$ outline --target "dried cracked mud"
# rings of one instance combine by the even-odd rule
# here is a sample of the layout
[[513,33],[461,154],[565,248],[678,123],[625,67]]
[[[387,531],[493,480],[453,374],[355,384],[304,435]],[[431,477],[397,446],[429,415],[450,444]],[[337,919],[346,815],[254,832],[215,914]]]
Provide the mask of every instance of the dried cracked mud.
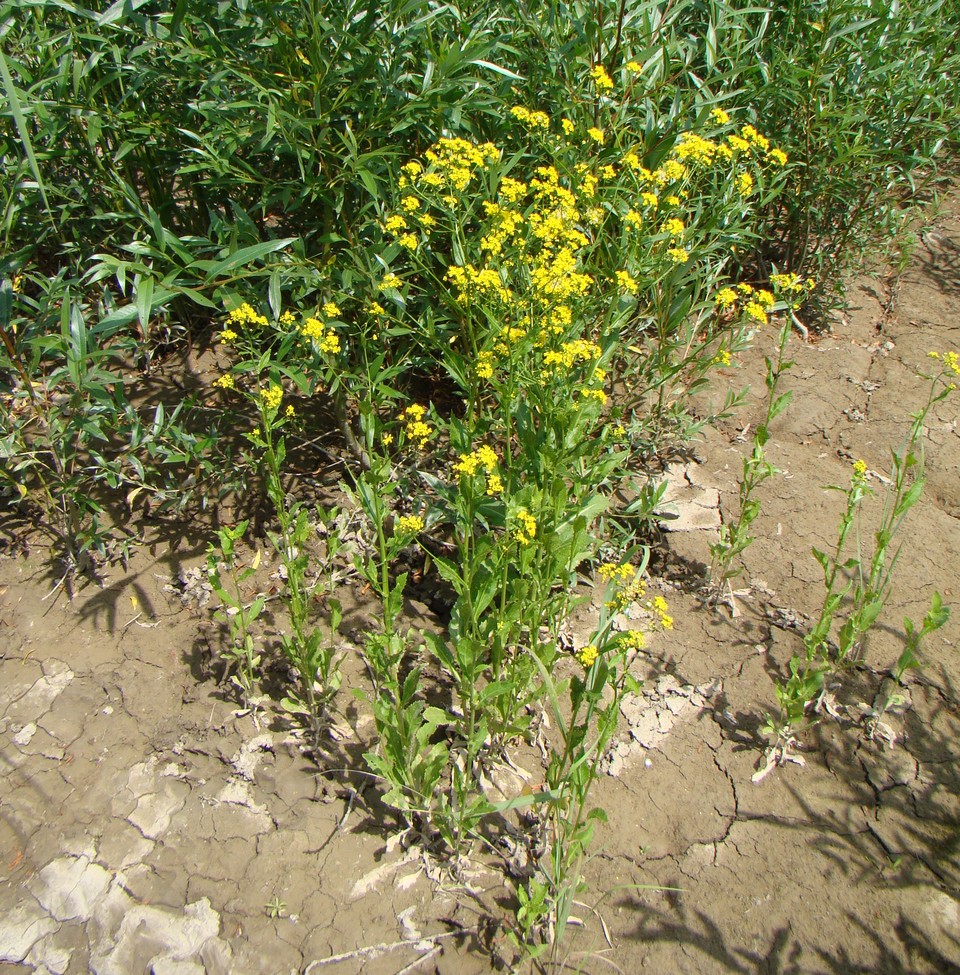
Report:
[[[926,444],[927,491],[907,523],[892,598],[868,644],[863,662],[835,691],[834,713],[802,737],[804,766],[786,765],[753,782],[763,760],[762,716],[820,596],[820,570],[809,550],[830,545],[843,499],[823,486],[846,483],[853,459],[865,459],[876,491],[925,391],[916,375],[930,350],[960,349],[960,194],[954,194],[899,281],[879,276],[853,283],[848,314],[825,336],[792,343],[791,408],[776,421],[768,453],[782,474],[766,482],[734,614],[707,609],[694,591],[720,517],[733,513],[740,462],[762,408],[758,397],[696,447],[696,460],[672,474],[671,499],[682,516],[657,550],[657,587],[669,597],[677,628],[650,647],[641,694],[625,702],[621,730],[595,794],[610,820],[597,831],[585,889],[561,952],[569,971],[596,972],[944,975],[960,971],[960,586],[960,435],[956,397],[929,416]],[[110,569],[103,588],[56,594],[41,553],[0,559],[0,974],[255,975],[262,973],[477,973],[490,971],[504,938],[482,915],[510,908],[504,876],[481,865],[456,885],[421,853],[391,839],[391,821],[370,787],[356,795],[362,735],[371,731],[359,711],[344,724],[341,767],[316,770],[273,703],[257,723],[222,692],[205,661],[211,609],[180,598],[184,580],[198,580],[209,530],[201,525],[192,547],[148,540],[126,570]],[[908,676],[908,706],[873,727],[868,712],[903,644],[903,616],[921,619],[935,588],[954,609],[954,618],[922,646],[923,668]],[[766,336],[727,379],[761,390]]]

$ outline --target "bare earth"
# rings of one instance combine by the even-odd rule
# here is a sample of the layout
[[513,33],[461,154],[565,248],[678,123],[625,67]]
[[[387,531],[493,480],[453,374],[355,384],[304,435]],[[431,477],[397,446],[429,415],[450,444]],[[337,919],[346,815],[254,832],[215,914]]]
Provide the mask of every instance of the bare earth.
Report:
[[[694,591],[707,556],[717,504],[728,518],[736,502],[736,479],[761,409],[759,398],[697,446],[697,461],[675,477],[677,507],[703,527],[666,534],[653,563],[677,625],[652,643],[642,695],[625,703],[620,743],[594,793],[610,820],[597,831],[577,925],[567,930],[562,953],[571,972],[912,974],[960,972],[960,585],[960,439],[956,396],[931,416],[926,444],[927,492],[908,520],[893,596],[868,644],[864,667],[847,674],[836,692],[837,718],[825,719],[803,737],[805,766],[787,765],[754,784],[765,746],[759,731],[780,677],[823,593],[811,546],[831,547],[843,497],[822,486],[848,483],[853,459],[865,459],[876,492],[924,394],[928,350],[960,350],[960,197],[955,193],[899,283],[870,277],[852,285],[850,313],[827,337],[792,344],[794,404],[775,423],[769,455],[784,473],[766,482],[735,615],[706,609]],[[501,873],[478,861],[454,882],[420,851],[392,840],[394,822],[371,788],[353,798],[370,725],[362,706],[345,703],[336,767],[317,771],[272,702],[256,724],[218,684],[210,660],[212,604],[197,604],[210,525],[199,525],[174,548],[159,537],[139,549],[129,567],[108,569],[105,588],[86,587],[70,602],[54,585],[42,551],[0,559],[0,973],[183,974],[485,972],[509,953],[502,930],[488,919],[510,911],[510,889]],[[924,669],[908,675],[909,707],[871,737],[862,718],[903,645],[903,615],[919,623],[936,588],[955,616],[922,647]],[[767,334],[728,380],[761,391]],[[363,625],[355,585],[343,593],[356,627]],[[430,609],[412,600],[413,625],[429,624]],[[361,669],[354,650],[346,682]]]

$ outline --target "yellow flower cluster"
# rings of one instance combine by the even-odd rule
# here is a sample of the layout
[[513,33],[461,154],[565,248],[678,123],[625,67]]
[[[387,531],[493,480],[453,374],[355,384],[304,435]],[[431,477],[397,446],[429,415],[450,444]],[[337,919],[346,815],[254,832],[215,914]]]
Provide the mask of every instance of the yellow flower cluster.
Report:
[[863,483],[866,477],[867,467],[866,463],[862,460],[857,460],[853,466],[853,480],[857,483]]
[[[335,354],[340,352],[341,346],[338,335],[332,330],[327,328],[322,321],[314,317],[309,317],[304,322],[301,328],[301,335],[315,343],[321,352],[329,354]],[[328,304],[324,308],[324,312],[330,307],[337,308]]]
[[402,286],[402,280],[394,273],[390,272],[384,276],[379,285],[379,290],[383,291],[392,290],[399,290]]
[[544,364],[548,366],[561,367],[566,370],[571,369],[576,363],[587,363],[598,360],[602,354],[602,350],[598,344],[582,339],[576,339],[562,344],[560,350],[549,350],[544,357]]
[[450,265],[444,278],[458,290],[457,299],[464,304],[469,304],[474,297],[481,296],[499,297],[503,302],[508,302],[511,296],[510,291],[504,287],[499,274],[496,270],[489,268],[476,268],[471,263],[464,266]]
[[491,447],[485,445],[472,452],[461,455],[458,463],[454,465],[453,470],[460,477],[464,475],[474,476],[479,470],[491,475],[495,470],[497,465],[497,455]]
[[276,384],[271,384],[271,386],[261,389],[259,394],[265,407],[269,410],[275,410],[279,408],[283,397],[283,391],[282,387]]
[[516,106],[511,109],[511,115],[520,122],[532,130],[541,129],[548,130],[550,125],[550,120],[548,115],[541,111],[531,111],[522,106]]
[[619,636],[618,641],[619,645],[627,649],[642,650],[646,645],[646,636],[641,630],[628,630],[622,632]]
[[644,597],[646,589],[646,584],[644,578],[630,567],[632,578],[623,575],[610,577],[618,585],[613,597],[606,604],[607,608],[620,612],[632,603],[638,601]]
[[957,352],[949,351],[941,353],[934,351],[928,352],[928,357],[935,360],[941,361],[946,369],[956,375],[960,376],[960,357]]
[[235,381],[233,375],[229,373],[225,373],[218,378],[218,379],[214,381],[213,385],[223,389],[235,389]]
[[583,666],[584,670],[588,670],[595,662],[600,654],[594,645],[588,645],[575,652],[575,656],[579,663]]
[[[490,142],[478,145],[461,138],[442,138],[424,154],[433,167],[433,173],[425,173],[418,179],[429,185],[440,187],[451,187],[460,192],[464,191],[470,183],[476,171],[499,158],[500,150]],[[435,180],[429,180],[430,175],[439,177]]]
[[634,295],[638,294],[638,285],[635,279],[626,271],[621,270],[615,273],[616,281],[620,289]]
[[425,527],[425,523],[422,517],[415,515],[402,515],[397,518],[396,523],[396,529],[399,534],[416,535],[423,531]]
[[227,317],[227,321],[228,325],[238,327],[266,327],[268,324],[268,319],[264,316],[256,312],[249,303],[244,302],[237,308],[231,311]]
[[514,537],[521,545],[526,546],[532,542],[536,535],[537,527],[537,523],[535,519],[524,507],[517,511],[516,516],[517,526],[514,531]]
[[669,607],[665,599],[661,596],[655,596],[648,607],[654,615],[659,626],[665,629],[672,629],[674,625],[674,621],[672,616],[668,612]]
[[221,331],[219,338],[220,337],[221,342],[228,343],[234,342],[238,337],[238,333],[232,329],[226,328]]
[[591,70],[590,74],[598,92],[608,92],[614,88],[614,84],[611,78],[602,65],[597,65]]
[[491,221],[491,226],[480,242],[481,250],[485,251],[492,255],[497,255],[501,253],[504,247],[513,241],[524,224],[524,217],[521,212],[507,208],[490,201],[484,201],[484,209],[487,216]]
[[636,573],[635,568],[628,563],[605,563],[599,566],[598,572],[601,578],[605,581],[613,581],[624,582],[633,578]]
[[427,410],[421,405],[413,404],[399,414],[398,419],[405,424],[404,435],[419,449],[424,449],[434,430],[423,420]]

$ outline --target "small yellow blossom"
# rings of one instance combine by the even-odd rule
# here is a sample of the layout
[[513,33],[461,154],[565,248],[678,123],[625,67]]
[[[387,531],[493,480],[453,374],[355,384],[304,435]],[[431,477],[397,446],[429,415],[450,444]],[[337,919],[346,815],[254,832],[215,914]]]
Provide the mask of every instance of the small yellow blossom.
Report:
[[240,306],[229,313],[227,317],[227,321],[230,326],[240,326],[263,327],[268,326],[268,321],[266,317],[256,312],[249,303],[244,302]]
[[373,302],[368,306],[367,310],[370,315],[377,316],[382,316],[386,314],[386,312],[382,305],[377,302]]
[[672,629],[674,624],[673,617],[669,615],[667,601],[661,596],[655,596],[652,601],[650,608],[657,618],[660,626],[666,629]]
[[590,127],[587,133],[590,139],[600,145],[603,145],[605,141],[605,134],[603,130],[597,127]]
[[567,136],[573,133],[575,129],[575,125],[571,119],[565,117],[561,119],[561,124],[563,131]]
[[537,523],[534,517],[524,508],[520,508],[516,514],[517,526],[514,531],[514,537],[520,544],[525,546],[530,544],[536,535],[537,527]]
[[626,63],[625,68],[632,73],[636,74],[642,72],[642,65],[635,61],[631,60]]
[[585,670],[588,670],[595,662],[600,654],[594,645],[587,645],[575,653],[575,657]]
[[772,161],[780,166],[784,166],[788,160],[787,154],[778,148],[774,148],[768,152],[768,158]]
[[334,302],[328,302],[323,305],[322,311],[325,317],[330,318],[337,318],[340,314],[340,309]]
[[295,408],[292,404],[288,404],[285,409],[285,416],[288,418],[293,418],[296,414]]
[[420,207],[420,200],[416,197],[412,195],[407,195],[401,201],[401,207],[409,213],[415,213]]
[[679,237],[683,235],[685,228],[682,220],[674,217],[665,221],[661,228],[661,232],[669,235],[673,237]]
[[235,341],[238,337],[238,333],[232,329],[226,328],[220,334],[220,340],[225,343],[230,343]]
[[389,447],[394,441],[394,436],[389,433],[384,433],[381,438],[381,444],[385,447]]
[[720,309],[725,310],[730,308],[736,303],[737,295],[733,288],[725,287],[719,291],[715,298],[715,303]]
[[711,110],[710,115],[714,122],[719,125],[727,125],[730,121],[730,115],[725,111],[717,107]]
[[397,518],[396,523],[396,529],[399,534],[403,534],[416,535],[423,531],[425,524],[424,519],[417,515],[402,515]]
[[218,378],[218,379],[214,381],[213,385],[223,389],[235,389],[235,381],[233,375],[229,373],[225,373]]
[[282,387],[276,384],[271,384],[271,387],[260,389],[260,396],[265,406],[269,410],[275,410],[279,408],[283,395]]
[[489,496],[496,496],[504,491],[504,486],[501,478],[498,473],[492,473],[487,477],[486,490],[486,494]]
[[635,279],[625,270],[616,271],[616,280],[619,287],[623,290],[635,295],[638,291],[638,285]]
[[674,264],[684,264],[689,258],[689,252],[685,249],[681,247],[675,247],[667,250],[667,255]]
[[723,349],[718,352],[713,361],[718,365],[726,366],[731,364],[731,355],[729,350]]
[[646,644],[646,638],[644,632],[637,630],[627,630],[620,634],[618,640],[619,645],[629,649],[640,650],[644,648]]
[[379,284],[379,288],[381,291],[392,290],[399,290],[402,285],[401,279],[395,274],[391,272],[385,275]]
[[754,185],[754,181],[751,174],[745,172],[738,175],[736,182],[738,191],[741,197],[745,197],[749,196],[753,189]]
[[853,477],[854,481],[862,482],[866,478],[867,464],[862,460],[857,460],[853,466]]
[[591,71],[591,77],[598,91],[604,92],[612,90],[614,86],[613,82],[606,70],[601,65],[597,65]]

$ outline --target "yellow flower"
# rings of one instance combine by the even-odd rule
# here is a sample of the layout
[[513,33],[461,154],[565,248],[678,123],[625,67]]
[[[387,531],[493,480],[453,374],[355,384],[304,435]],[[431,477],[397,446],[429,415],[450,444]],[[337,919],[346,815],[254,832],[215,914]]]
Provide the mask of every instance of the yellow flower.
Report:
[[725,111],[719,108],[715,108],[711,110],[710,115],[714,122],[720,125],[725,125],[729,123],[730,119],[730,115]]
[[853,466],[853,477],[854,481],[861,482],[865,480],[867,469],[866,463],[862,460],[857,460]]
[[381,442],[384,447],[389,447],[394,441],[393,435],[389,433],[384,433],[381,438]]
[[405,435],[419,449],[423,450],[433,431],[431,427],[423,419],[426,413],[426,408],[418,404],[412,404],[399,415],[398,419],[405,424]]
[[287,326],[292,325],[295,321],[295,316],[288,310],[286,310],[280,315],[279,320],[280,324]]
[[585,670],[588,670],[595,662],[600,654],[594,645],[589,645],[582,648],[575,653],[575,657]]
[[780,166],[784,166],[788,160],[787,154],[778,148],[776,148],[769,151],[767,155],[769,159]]
[[633,566],[628,563],[604,563],[598,569],[599,575],[606,581],[615,580],[624,581],[633,577],[635,570]]
[[674,217],[665,221],[661,228],[661,232],[669,235],[673,237],[679,237],[683,235],[685,227],[682,220]]
[[230,343],[235,341],[238,337],[238,333],[232,329],[226,328],[220,334],[220,340],[225,343]]
[[377,316],[382,316],[386,314],[385,309],[377,302],[373,302],[368,306],[367,310],[370,315]]
[[736,303],[737,297],[737,293],[731,287],[725,287],[719,291],[715,298],[715,302],[718,307],[723,310],[729,309]]
[[340,309],[334,302],[328,302],[323,305],[322,311],[325,317],[330,318],[337,318],[340,314]]
[[681,247],[675,247],[667,250],[667,255],[672,262],[679,265],[685,263],[689,258],[689,254],[687,250]]
[[516,514],[517,526],[514,531],[514,537],[521,545],[526,546],[530,544],[536,535],[537,525],[535,518],[524,508],[520,508]]
[[643,70],[641,65],[637,62],[632,60],[626,63],[625,68],[629,71],[634,74],[639,73]]
[[225,373],[216,380],[214,381],[213,385],[223,389],[235,389],[235,381],[233,375],[229,373]]
[[391,272],[385,275],[379,284],[379,288],[381,291],[392,290],[399,290],[402,285],[401,279],[395,274]]
[[589,138],[600,145],[603,145],[605,141],[605,134],[603,130],[597,127],[590,127],[587,133]]
[[418,198],[412,195],[407,195],[401,201],[401,207],[409,213],[413,213],[420,208],[420,202]]
[[618,640],[620,646],[630,649],[639,650],[643,649],[646,644],[646,638],[644,633],[638,630],[628,630],[621,633]]
[[652,599],[651,609],[657,618],[659,625],[665,629],[672,629],[674,624],[674,619],[668,613],[668,605],[665,599],[661,596],[657,596]]
[[399,534],[403,534],[416,535],[423,531],[425,524],[423,517],[415,515],[402,515],[396,519],[396,529]]
[[714,359],[714,363],[718,365],[724,365],[722,366],[730,365],[731,361],[730,351],[725,349],[718,352]]
[[737,188],[741,197],[745,197],[749,196],[753,189],[754,185],[754,181],[752,175],[748,173],[740,173],[737,178]]
[[268,326],[268,321],[266,317],[257,313],[250,304],[245,302],[228,314],[227,321],[230,326],[238,326],[263,327]]
[[275,410],[279,408],[283,395],[282,387],[276,384],[271,384],[271,387],[260,389],[260,396],[264,404],[268,410]]
[[606,71],[601,65],[597,65],[591,71],[591,77],[598,91],[605,92],[613,89],[614,83]]
[[631,294],[637,294],[638,290],[638,284],[628,272],[623,270],[616,272],[616,280],[619,287]]
[[321,352],[329,354],[338,354],[341,350],[341,346],[339,338],[333,331],[327,331],[319,342],[319,348]]
[[654,209],[658,207],[659,200],[656,194],[648,191],[641,194],[641,200],[643,204]]
[[561,118],[561,125],[563,130],[566,135],[569,135],[573,133],[575,129],[574,123],[568,118]]
[[755,300],[751,300],[745,305],[744,310],[748,316],[760,324],[764,325],[768,322],[766,310],[762,304]]
[[496,473],[492,473],[487,477],[486,492],[487,496],[494,496],[504,491],[504,486],[500,475]]
[[295,417],[295,409],[292,404],[288,404],[285,410],[286,417],[291,418]]

